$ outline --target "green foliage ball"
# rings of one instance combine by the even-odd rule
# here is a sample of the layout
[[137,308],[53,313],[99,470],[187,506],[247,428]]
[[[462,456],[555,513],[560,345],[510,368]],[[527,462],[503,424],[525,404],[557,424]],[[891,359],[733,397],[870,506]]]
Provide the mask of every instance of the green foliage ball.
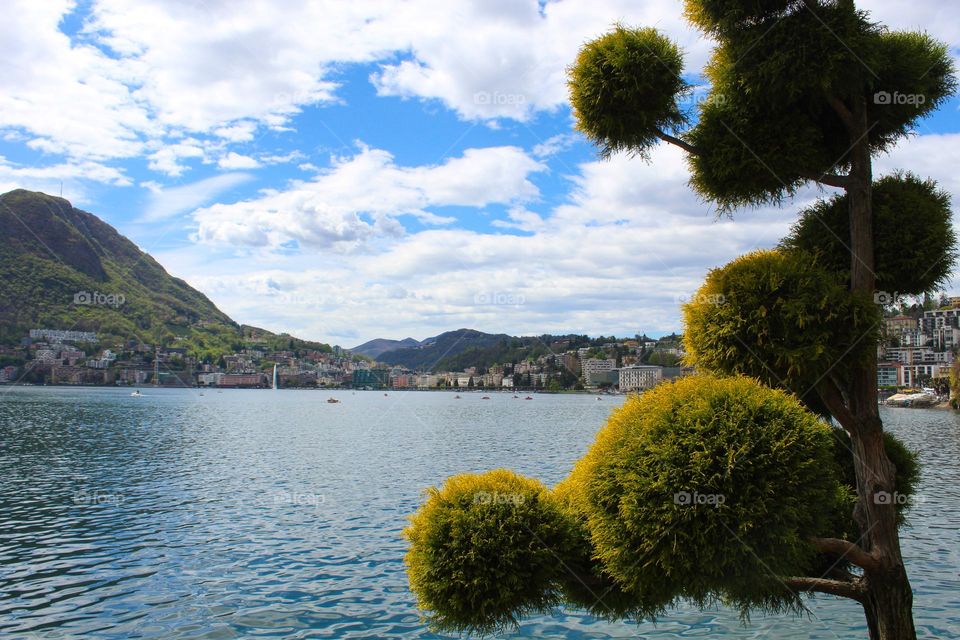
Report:
[[685,14],[692,23],[707,32],[714,34],[748,26],[783,15],[787,10],[803,4],[797,0],[685,0]]
[[623,150],[643,155],[658,142],[657,132],[674,130],[685,123],[685,118],[675,99],[689,88],[681,77],[684,57],[676,45],[653,28],[633,29],[617,26],[613,31],[585,45],[569,71],[570,94],[578,129],[600,148],[604,155]]
[[708,101],[701,105],[700,120],[687,134],[686,140],[700,151],[687,159],[691,173],[691,186],[703,198],[716,204],[721,211],[730,211],[738,207],[780,203],[808,180],[801,175],[803,170],[824,172],[832,167],[839,156],[830,154],[831,145],[819,123],[808,115],[771,111],[756,101],[756,96],[749,96],[722,85],[714,85]]
[[693,299],[683,307],[686,362],[702,371],[726,374],[742,374],[757,378],[771,386],[785,388],[801,398],[809,395],[824,375],[831,374],[843,377],[875,356],[875,346],[879,336],[880,312],[872,298],[850,292],[835,275],[818,266],[812,256],[798,251],[759,251],[745,255],[722,267],[710,271],[705,282]]
[[439,630],[493,632],[513,624],[522,616],[546,611],[559,602],[559,584],[564,570],[558,554],[571,547],[573,525],[568,516],[543,484],[506,470],[496,470],[482,474],[464,474],[449,478],[442,487],[428,489],[427,499],[403,533],[411,545],[405,559],[410,583],[421,609],[429,612],[431,626]]
[[[957,256],[957,239],[951,223],[952,215],[950,196],[931,180],[923,180],[908,172],[885,177],[875,182],[873,190],[873,220],[876,284],[877,291],[907,295],[919,295],[937,289],[949,279]],[[851,267],[849,212],[848,198],[845,194],[822,200],[803,212],[791,233],[781,244],[787,250],[800,250],[815,255],[821,266],[848,279]]]
[[794,397],[748,378],[695,376],[660,385],[616,409],[586,456],[576,465],[570,480],[581,494],[591,541],[603,569],[646,610],[666,607],[683,598],[702,605],[721,599],[744,610],[756,607],[773,610],[796,607],[797,600],[775,576],[804,575],[816,558],[809,538],[827,532],[834,517],[839,473],[833,459],[831,428],[804,409]]
[[871,124],[870,135],[872,148],[886,150],[898,139],[905,136],[916,121],[938,109],[957,89],[955,70],[949,47],[923,32],[881,31],[874,38],[869,50],[863,53],[864,62],[875,72],[865,77],[869,82],[867,93],[868,120]]

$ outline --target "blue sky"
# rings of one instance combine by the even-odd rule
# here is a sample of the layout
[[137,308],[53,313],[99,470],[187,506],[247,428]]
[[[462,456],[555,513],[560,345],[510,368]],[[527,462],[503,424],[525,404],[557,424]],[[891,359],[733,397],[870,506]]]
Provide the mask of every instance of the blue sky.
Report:
[[[441,3],[423,0],[297,3],[91,0],[84,2],[14,0],[0,48],[8,69],[0,80],[0,190],[25,187],[62,195],[111,223],[238,321],[349,346],[376,337],[426,337],[461,327],[508,333],[660,334],[680,329],[679,304],[695,291],[706,272],[743,252],[774,245],[816,191],[807,189],[782,210],[749,210],[723,220],[690,192],[682,153],[658,147],[650,164],[623,156],[602,162],[572,127],[564,73],[581,44],[617,23],[657,26],[684,47],[692,83],[709,54],[711,42],[685,24],[674,0],[499,0]],[[878,174],[904,167],[937,179],[953,194],[960,194],[960,121],[956,99],[917,128],[917,134],[877,161]],[[960,8],[934,1],[863,0],[859,5],[893,28],[928,30],[958,53]]]

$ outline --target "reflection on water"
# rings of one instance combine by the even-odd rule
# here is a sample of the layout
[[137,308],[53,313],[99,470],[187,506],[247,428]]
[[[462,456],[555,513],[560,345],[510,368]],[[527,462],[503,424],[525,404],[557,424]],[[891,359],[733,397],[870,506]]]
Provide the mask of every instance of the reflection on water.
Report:
[[[560,480],[584,451],[617,398],[597,402],[590,396],[537,396],[534,402],[515,401],[510,394],[492,394],[492,401],[480,402],[478,394],[408,393],[336,392],[341,404],[326,404],[327,393],[231,391],[201,395],[189,390],[147,390],[141,399],[113,389],[0,389],[0,636],[44,638],[231,638],[268,636],[290,638],[438,637],[425,630],[414,608],[402,564],[404,516],[417,508],[420,490],[454,473],[506,466],[553,484]],[[923,453],[924,477],[904,543],[916,597],[918,629],[925,638],[960,638],[960,423],[950,412],[890,409],[885,413],[886,425]],[[811,602],[811,618],[757,617],[745,628],[732,612],[681,609],[655,625],[600,622],[574,611],[528,620],[510,637],[769,638],[863,638],[862,614],[856,605],[823,596]]]

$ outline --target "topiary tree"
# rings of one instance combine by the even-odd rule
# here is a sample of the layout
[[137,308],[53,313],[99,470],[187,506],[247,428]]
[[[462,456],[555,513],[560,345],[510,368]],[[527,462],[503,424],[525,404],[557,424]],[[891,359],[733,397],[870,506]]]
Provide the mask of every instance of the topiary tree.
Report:
[[[911,590],[900,551],[896,507],[881,497],[897,494],[896,469],[886,452],[877,403],[876,361],[857,346],[846,353],[833,351],[834,342],[850,344],[859,328],[866,346],[875,340],[863,299],[898,293],[922,293],[936,286],[953,265],[955,244],[946,197],[931,183],[903,173],[873,182],[872,157],[905,136],[915,122],[937,108],[956,88],[947,47],[922,33],[892,32],[873,22],[849,0],[686,0],[686,15],[718,42],[705,74],[712,87],[692,127],[684,129],[672,110],[644,93],[650,84],[663,85],[663,75],[676,68],[674,48],[661,65],[625,65],[622,43],[614,54],[603,37],[586,46],[571,71],[571,94],[579,128],[605,152],[623,149],[645,154],[657,139],[679,146],[688,154],[693,189],[723,210],[781,202],[809,182],[842,190],[842,194],[807,211],[784,245],[788,252],[804,250],[804,259],[748,257],[712,274],[703,290],[712,293],[722,284],[733,303],[730,310],[704,308],[699,297],[686,310],[688,346],[700,368],[724,373],[744,371],[801,395],[807,403],[832,416],[848,434],[857,484],[856,533],[846,557],[855,557],[858,575],[811,588],[841,590],[863,603],[872,639],[915,638]],[[633,90],[635,109],[645,109],[646,131],[616,130],[603,115],[623,112]],[[663,49],[662,36],[617,27],[618,38],[634,41],[631,51]],[[896,252],[891,247],[891,234],[907,228],[931,241]],[[738,288],[737,281],[758,283],[769,277],[759,293]],[[826,273],[848,289],[849,300],[842,301]],[[684,98],[685,87],[674,92],[675,105]],[[745,326],[748,316],[760,325]]]
[[[404,532],[411,546],[406,559],[411,585],[436,630],[496,632],[522,618],[564,604],[607,618],[654,618],[681,600],[707,605],[720,601],[742,610],[803,611],[800,595],[814,587],[843,596],[856,593],[842,581],[851,579],[850,560],[858,558],[855,545],[845,539],[856,526],[850,514],[857,488],[846,435],[805,409],[795,396],[746,377],[719,377],[700,375],[660,385],[616,410],[571,474],[551,491],[538,482],[504,470],[456,476],[427,493],[427,499]],[[918,473],[914,456],[889,434],[887,448],[903,470],[900,490],[911,491]],[[901,513],[908,505],[897,500]]]
[[[933,183],[902,172],[873,182],[872,158],[909,133],[911,125],[937,108],[955,89],[948,48],[921,33],[891,32],[874,23],[849,0],[686,0],[686,15],[718,43],[704,73],[712,88],[696,113],[682,108],[690,93],[679,48],[655,30],[622,27],[584,46],[570,72],[570,93],[578,127],[606,155],[621,151],[646,156],[659,141],[673,144],[688,153],[692,189],[722,210],[781,203],[810,181],[841,192],[807,211],[778,250],[752,253],[710,273],[700,292],[684,309],[684,338],[690,362],[707,375],[660,387],[616,412],[571,476],[551,493],[568,525],[552,549],[567,571],[529,582],[534,593],[487,608],[481,619],[500,623],[563,601],[607,617],[653,617],[679,600],[728,602],[744,611],[797,609],[803,593],[822,592],[860,601],[872,640],[913,640],[912,593],[901,554],[898,529],[916,479],[916,458],[883,429],[877,406],[876,340],[879,330],[878,283],[886,293],[926,293],[943,280],[953,264],[956,240],[949,226],[949,201]],[[411,584],[436,623],[456,619],[461,594],[492,592],[491,575],[477,570],[476,547],[464,540],[485,540],[507,514],[484,515],[470,506],[469,527],[442,527],[429,541],[411,536]],[[530,575],[528,538],[500,539],[514,560],[496,567],[513,575]],[[893,233],[908,228],[916,242],[905,255],[893,249]],[[453,578],[464,588],[456,597],[423,597]],[[436,507],[432,496],[413,522],[432,522]],[[448,562],[443,571],[428,570],[436,557]],[[687,510],[667,496],[692,502]]]

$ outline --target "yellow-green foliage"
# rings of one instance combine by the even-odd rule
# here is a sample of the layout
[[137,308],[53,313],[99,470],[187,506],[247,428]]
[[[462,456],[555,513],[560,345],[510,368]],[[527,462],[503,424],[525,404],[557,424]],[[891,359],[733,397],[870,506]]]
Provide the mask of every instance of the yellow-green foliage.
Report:
[[689,89],[682,79],[683,57],[676,45],[653,29],[628,29],[618,25],[614,30],[583,47],[569,73],[569,87],[578,129],[599,146],[605,156],[620,149],[643,155],[658,141],[657,131],[670,131],[685,123],[685,118],[675,99]]
[[786,388],[804,397],[827,372],[843,377],[875,354],[880,318],[879,308],[870,298],[849,293],[837,276],[818,267],[813,257],[802,252],[758,251],[741,257],[721,268],[712,270],[694,299],[683,307],[685,327],[684,338],[688,363],[703,371],[728,374],[745,374],[759,379],[769,385]]
[[[875,260],[876,288],[888,294],[917,295],[934,290],[949,280],[957,254],[957,239],[951,223],[952,214],[950,196],[931,180],[924,180],[906,172],[883,177],[873,184],[873,229]],[[783,248],[803,250],[816,256],[820,265],[848,280],[851,266],[850,251],[849,201],[846,194],[820,201],[802,213],[791,233],[782,243]]]
[[564,570],[558,554],[572,547],[574,524],[543,484],[506,470],[496,470],[483,474],[464,474],[449,478],[441,488],[427,490],[427,499],[404,532],[411,546],[406,558],[410,584],[418,599],[418,607],[431,613],[431,627],[444,630],[492,632],[514,623],[524,615],[548,610],[559,602],[559,587]]
[[701,603],[721,599],[741,608],[782,609],[798,604],[775,576],[802,575],[816,560],[808,538],[826,533],[836,518],[839,473],[833,458],[831,428],[806,411],[794,397],[749,379],[696,376],[658,386],[616,410],[585,457],[577,465],[563,490],[573,492],[584,513],[595,555],[605,571],[633,598],[638,611],[655,612],[682,598]]
[[780,16],[788,9],[804,4],[798,0],[685,0],[685,16],[694,24],[708,33],[716,34],[729,29],[740,28]]
[[580,482],[572,475],[554,488],[553,494],[569,516],[574,527],[574,535],[571,545],[562,554],[566,574],[562,575],[562,594],[564,602],[567,606],[587,611],[598,617],[614,620],[653,618],[662,612],[661,606],[648,606],[626,591],[610,575],[596,559],[596,550],[592,541],[587,519],[587,510]]

